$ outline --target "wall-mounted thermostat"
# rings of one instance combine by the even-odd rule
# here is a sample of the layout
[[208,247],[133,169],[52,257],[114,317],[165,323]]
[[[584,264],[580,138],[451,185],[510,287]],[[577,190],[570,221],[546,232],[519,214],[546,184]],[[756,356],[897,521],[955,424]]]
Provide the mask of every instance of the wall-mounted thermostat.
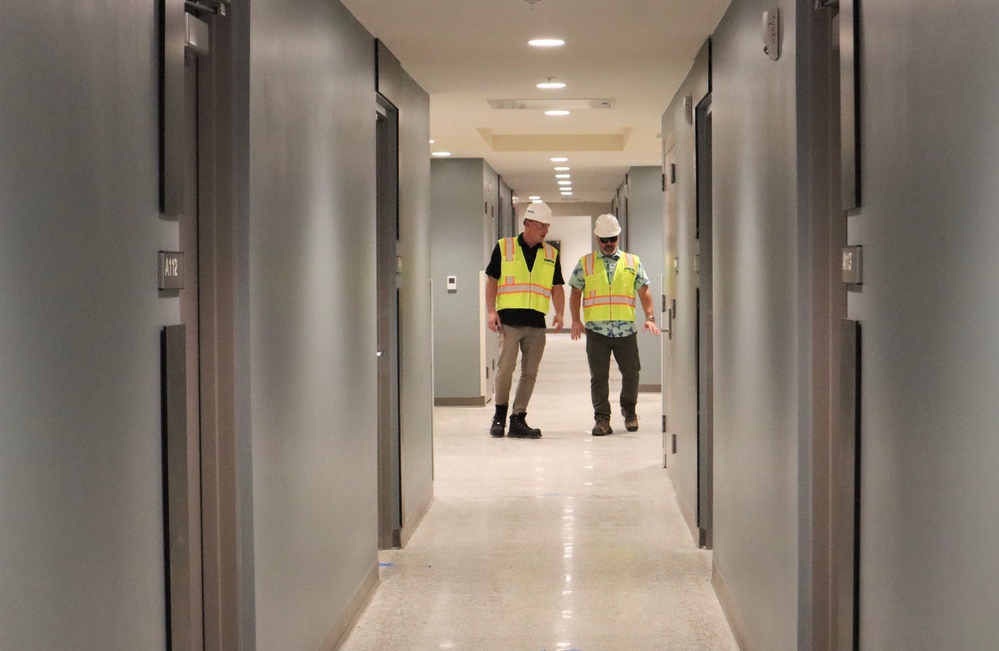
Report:
[[450,275],[452,276],[447,276],[446,281],[446,287],[448,292],[456,292],[457,288],[457,283],[456,276]]

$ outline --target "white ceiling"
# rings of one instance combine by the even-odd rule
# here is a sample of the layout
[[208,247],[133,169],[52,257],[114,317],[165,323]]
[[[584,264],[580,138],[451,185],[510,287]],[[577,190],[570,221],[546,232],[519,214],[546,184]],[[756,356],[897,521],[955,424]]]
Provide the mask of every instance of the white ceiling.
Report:
[[[504,178],[522,202],[535,193],[550,202],[566,200],[559,193],[550,157],[568,156],[574,194],[571,200],[609,202],[631,166],[661,164],[660,118],[696,56],[729,5],[730,0],[446,0],[341,0],[365,27],[391,50],[406,70],[430,95],[432,148],[450,151],[453,157],[483,158]],[[487,100],[612,99],[614,108],[577,108],[568,117],[549,117],[540,109],[492,109]],[[567,45],[552,50],[528,47],[527,40],[541,37],[562,38]],[[568,85],[563,90],[540,90],[534,86],[549,76]]]

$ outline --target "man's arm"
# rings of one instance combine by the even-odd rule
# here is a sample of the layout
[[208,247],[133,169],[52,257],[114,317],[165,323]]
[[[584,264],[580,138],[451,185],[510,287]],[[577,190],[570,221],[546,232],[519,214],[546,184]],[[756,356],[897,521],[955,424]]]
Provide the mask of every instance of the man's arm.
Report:
[[497,279],[487,275],[486,282],[486,296],[485,298],[487,310],[487,326],[491,331],[498,332],[500,324],[499,318],[496,309]]
[[637,291],[645,314],[646,319],[644,324],[643,331],[649,332],[655,336],[659,336],[660,332],[655,322],[655,309],[649,285],[644,285]]
[[553,320],[554,332],[558,333],[564,326],[564,310],[565,304],[564,285],[553,285],[552,290],[552,302],[555,308],[555,313]]
[[578,340],[582,335],[585,329],[580,317],[580,313],[582,290],[573,286],[570,293],[571,339]]

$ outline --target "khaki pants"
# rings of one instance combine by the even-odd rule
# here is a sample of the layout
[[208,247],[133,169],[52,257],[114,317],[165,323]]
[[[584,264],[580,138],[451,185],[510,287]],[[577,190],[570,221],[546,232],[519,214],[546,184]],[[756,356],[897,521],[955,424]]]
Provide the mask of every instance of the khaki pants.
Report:
[[501,325],[499,332],[499,356],[497,372],[495,380],[495,405],[503,405],[508,404],[514,370],[517,362],[518,352],[522,352],[521,372],[513,405],[508,412],[512,414],[525,413],[532,394],[546,342],[546,333],[544,328],[528,327],[516,327]]

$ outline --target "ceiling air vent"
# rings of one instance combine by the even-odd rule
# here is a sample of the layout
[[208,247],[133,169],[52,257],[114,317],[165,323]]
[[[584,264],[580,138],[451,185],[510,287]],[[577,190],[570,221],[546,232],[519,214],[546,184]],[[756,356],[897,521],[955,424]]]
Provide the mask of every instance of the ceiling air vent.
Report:
[[594,99],[494,99],[486,100],[492,109],[532,109],[537,110],[560,109],[607,109],[614,108],[615,100],[610,98],[598,98]]

